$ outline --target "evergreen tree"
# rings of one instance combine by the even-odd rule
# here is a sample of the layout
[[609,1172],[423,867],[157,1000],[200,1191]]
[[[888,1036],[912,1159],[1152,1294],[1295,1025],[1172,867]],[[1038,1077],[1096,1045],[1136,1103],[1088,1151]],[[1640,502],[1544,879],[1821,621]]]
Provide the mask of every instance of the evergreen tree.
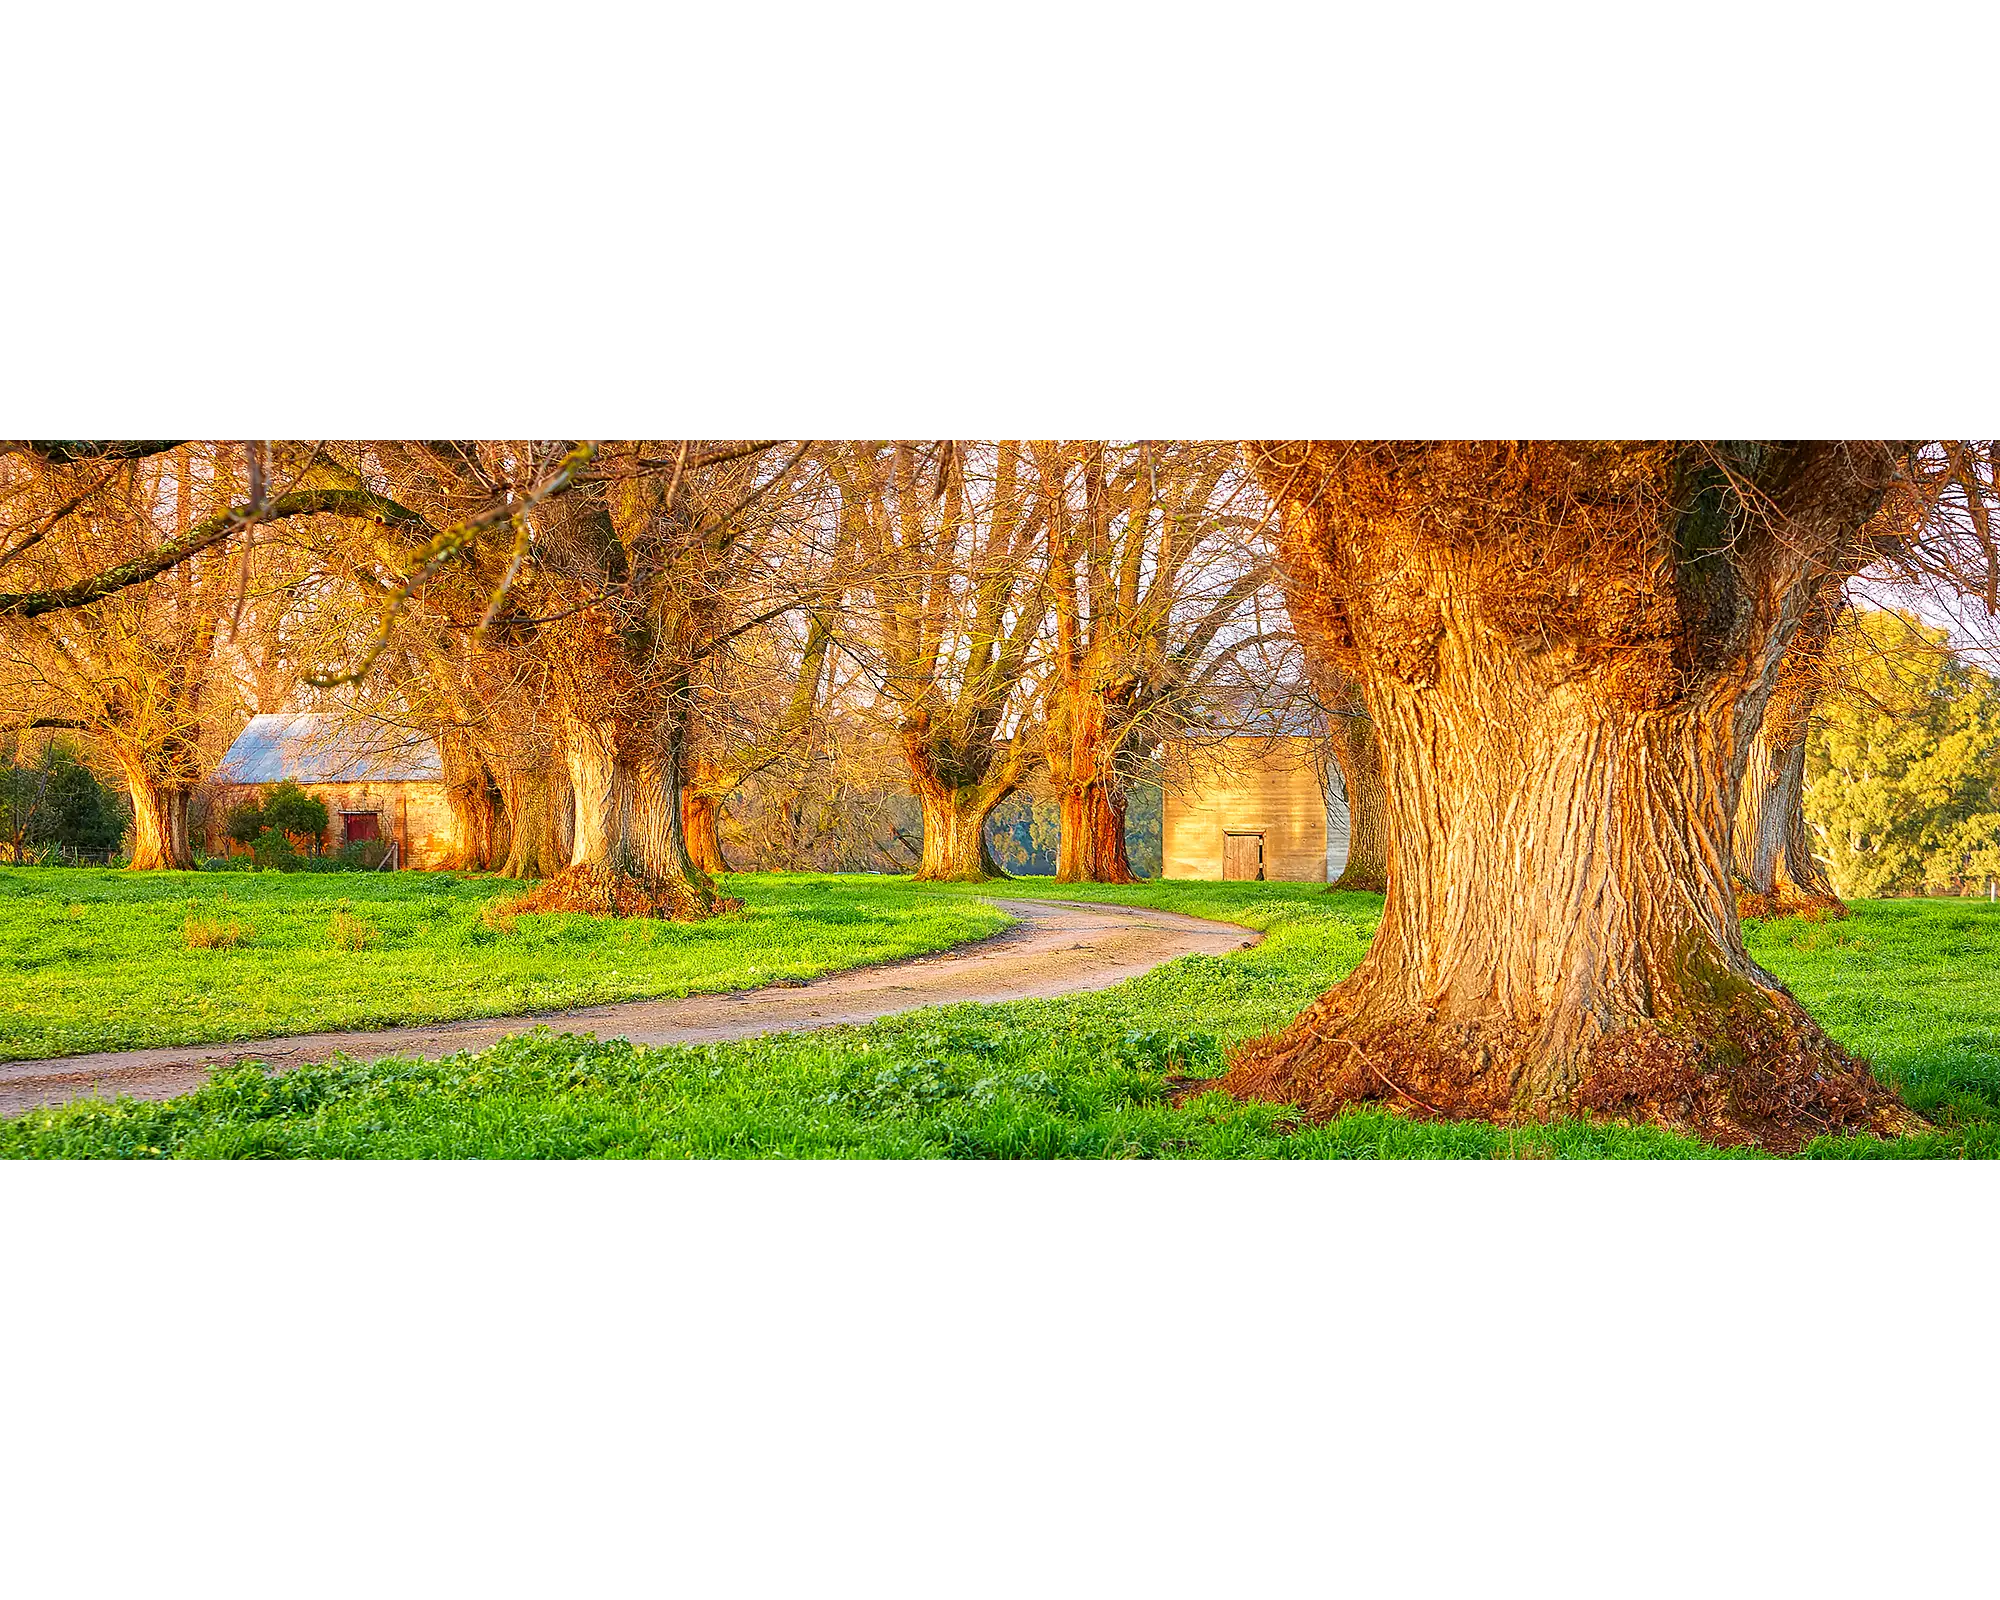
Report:
[[129,819],[118,794],[100,782],[71,746],[60,741],[48,743],[33,759],[0,759],[0,843],[16,860],[25,852],[57,845],[86,850],[116,850]]

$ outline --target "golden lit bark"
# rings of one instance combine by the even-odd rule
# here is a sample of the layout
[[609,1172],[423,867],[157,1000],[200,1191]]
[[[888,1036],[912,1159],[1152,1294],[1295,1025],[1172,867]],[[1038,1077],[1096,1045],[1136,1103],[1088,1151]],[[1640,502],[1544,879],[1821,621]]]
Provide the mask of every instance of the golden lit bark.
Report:
[[921,855],[915,878],[920,881],[980,881],[1008,876],[992,857],[984,837],[987,818],[1018,784],[1019,758],[1010,753],[982,776],[956,770],[906,729],[905,750],[922,816],[923,832]]
[[1373,723],[1359,706],[1354,711],[1333,718],[1331,741],[1346,797],[1349,842],[1345,864],[1339,877],[1329,885],[1329,890],[1383,892],[1386,887],[1388,836],[1388,810],[1379,745]]
[[558,835],[557,806],[551,775],[543,770],[503,775],[500,781],[508,822],[508,854],[498,870],[501,876],[516,879],[542,879],[562,870],[569,851]]
[[130,866],[134,870],[191,870],[196,866],[189,837],[188,824],[191,789],[185,785],[160,783],[127,767],[128,790],[133,809],[134,845]]
[[1126,797],[1102,781],[1067,787],[1060,791],[1060,831],[1056,880],[1063,882],[1135,883],[1141,881],[1132,870],[1126,840]]
[[492,779],[471,738],[460,728],[446,727],[439,730],[436,741],[440,751],[451,829],[442,865],[451,870],[486,871],[493,865],[500,818],[492,799]]
[[1750,749],[1734,829],[1735,869],[1744,889],[1738,905],[1745,916],[1798,915],[1844,917],[1849,909],[1837,894],[1823,865],[1813,853],[1803,814],[1806,750],[1812,715],[1824,686],[1827,652],[1839,611],[1838,590],[1812,609],[1785,654],[1769,704]]
[[606,914],[697,919],[724,908],[711,879],[692,863],[681,824],[682,765],[679,745],[670,728],[645,739],[611,721],[571,715],[565,717],[564,734],[573,819],[569,861],[562,871],[515,903],[519,910],[572,910]]
[[1383,1102],[1415,1115],[1527,1120],[1578,1114],[1661,1124],[1720,1141],[1789,1151],[1818,1132],[1907,1129],[1915,1120],[1743,950],[1731,882],[1730,832],[1745,763],[1783,652],[1822,574],[1845,557],[1882,499],[1895,459],[1883,446],[1468,444],[1265,446],[1252,459],[1326,561],[1315,591],[1294,601],[1298,626],[1319,633],[1363,694],[1380,742],[1389,813],[1388,889],[1382,924],[1362,965],[1280,1035],[1244,1049],[1221,1085],[1241,1095],[1289,1100],[1322,1117],[1359,1102]]
[[730,870],[721,845],[719,829],[721,806],[716,796],[697,782],[683,788],[681,800],[682,827],[690,857],[697,869],[712,876],[725,873]]

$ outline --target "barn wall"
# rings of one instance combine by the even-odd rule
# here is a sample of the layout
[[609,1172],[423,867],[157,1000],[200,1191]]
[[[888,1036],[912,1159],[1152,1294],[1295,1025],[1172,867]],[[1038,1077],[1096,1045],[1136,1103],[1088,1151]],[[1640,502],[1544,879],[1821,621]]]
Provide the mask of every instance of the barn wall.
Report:
[[[402,866],[417,870],[436,869],[449,858],[451,818],[445,785],[440,779],[303,784],[304,791],[326,804],[331,818],[322,848],[332,851],[343,843],[341,812],[376,812],[382,839],[402,839]],[[228,811],[266,786],[218,784],[210,807],[208,848],[213,852],[228,848],[223,829]]]
[[1167,784],[1163,828],[1163,875],[1168,878],[1221,880],[1225,830],[1263,830],[1266,880],[1273,881],[1326,881],[1328,856],[1327,804],[1313,758],[1313,741],[1297,738],[1227,740],[1211,747],[1184,750],[1169,759],[1180,761],[1180,781]]

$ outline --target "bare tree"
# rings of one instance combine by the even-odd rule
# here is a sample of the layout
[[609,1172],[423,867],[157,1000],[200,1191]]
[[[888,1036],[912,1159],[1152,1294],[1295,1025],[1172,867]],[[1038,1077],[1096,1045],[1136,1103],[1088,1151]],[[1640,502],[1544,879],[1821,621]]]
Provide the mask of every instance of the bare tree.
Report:
[[258,533],[288,522],[331,517],[393,527],[418,520],[392,500],[342,480],[317,446],[150,446],[15,452],[0,461],[0,567],[31,574],[38,587],[0,596],[0,633],[25,691],[40,699],[43,713],[89,733],[124,776],[134,810],[134,868],[192,867],[190,802],[210,763],[216,719],[206,713],[207,698],[221,671],[217,642],[235,644],[246,618],[260,615],[251,595]]
[[1228,669],[1243,651],[1269,638],[1252,604],[1273,585],[1269,506],[1232,443],[1037,441],[1032,448],[1048,500],[1054,623],[1042,742],[1061,816],[1056,875],[1060,881],[1133,882],[1125,829],[1127,791],[1162,741],[1215,714],[1232,686]]
[[883,701],[897,713],[897,729],[922,815],[923,841],[919,880],[976,880],[1003,875],[986,847],[983,826],[994,807],[1021,782],[1032,753],[1026,722],[1036,701],[1037,656],[1051,595],[1047,533],[1050,504],[1061,488],[1037,478],[1029,454],[1017,440],[990,444],[860,441],[827,446],[820,457],[838,488],[837,519],[842,557],[853,569],[841,631],[846,647],[869,660]]

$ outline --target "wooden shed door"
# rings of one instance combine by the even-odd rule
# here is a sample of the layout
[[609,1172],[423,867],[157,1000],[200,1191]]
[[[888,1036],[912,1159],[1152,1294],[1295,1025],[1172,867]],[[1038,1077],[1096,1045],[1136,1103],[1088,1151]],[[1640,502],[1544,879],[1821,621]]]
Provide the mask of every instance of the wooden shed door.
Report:
[[362,813],[342,813],[345,841],[349,843],[378,839],[380,835],[378,814],[372,812]]
[[1231,832],[1225,834],[1223,869],[1223,880],[1250,880],[1261,881],[1263,877],[1263,834],[1259,832]]

